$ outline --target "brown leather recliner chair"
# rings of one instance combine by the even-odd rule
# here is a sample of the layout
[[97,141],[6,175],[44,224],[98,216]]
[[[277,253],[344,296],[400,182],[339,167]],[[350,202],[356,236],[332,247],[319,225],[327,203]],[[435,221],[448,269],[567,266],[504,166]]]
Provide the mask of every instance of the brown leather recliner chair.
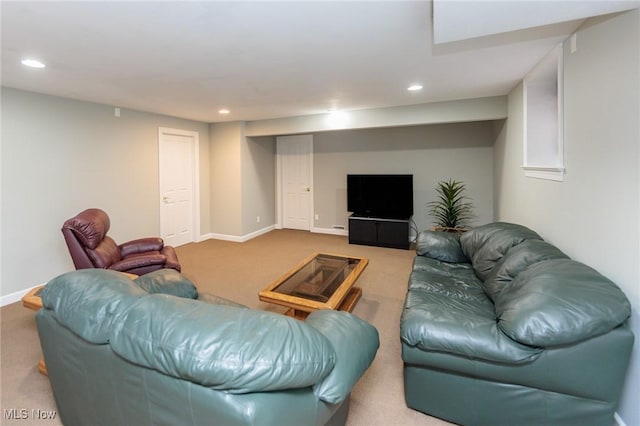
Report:
[[150,237],[138,239],[118,245],[113,239],[106,235],[110,227],[110,219],[104,210],[92,208],[82,212],[64,223],[62,231],[76,269],[98,268],[114,270],[138,275],[142,275],[163,268],[181,270],[174,248],[170,246],[164,246],[163,240],[158,237]]

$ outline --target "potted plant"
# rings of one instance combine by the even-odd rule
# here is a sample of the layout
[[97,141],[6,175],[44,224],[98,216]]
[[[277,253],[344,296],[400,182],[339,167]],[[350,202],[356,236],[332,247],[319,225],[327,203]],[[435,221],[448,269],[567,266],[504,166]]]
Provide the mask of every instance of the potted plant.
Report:
[[463,182],[450,179],[447,181],[439,181],[436,188],[438,195],[438,199],[427,204],[429,213],[434,219],[436,225],[433,229],[439,231],[462,233],[468,230],[468,222],[474,217],[473,210],[473,205],[465,194],[465,185]]

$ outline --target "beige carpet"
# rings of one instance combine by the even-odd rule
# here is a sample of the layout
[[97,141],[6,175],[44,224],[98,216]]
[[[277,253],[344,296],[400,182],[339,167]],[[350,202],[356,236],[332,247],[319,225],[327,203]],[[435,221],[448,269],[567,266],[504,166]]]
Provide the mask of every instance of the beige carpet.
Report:
[[[399,321],[414,251],[354,245],[349,245],[346,237],[318,234],[300,231],[276,230],[244,243],[237,243],[214,240],[180,246],[177,250],[184,274],[197,284],[199,291],[212,293],[258,309],[283,312],[284,308],[259,302],[257,293],[315,251],[369,257],[370,263],[356,284],[363,288],[363,295],[352,313],[376,326],[380,335],[381,346],[371,367],[353,389],[348,425],[353,426],[386,425],[411,425],[438,426],[450,424],[407,408],[405,404],[402,382],[402,362],[400,356]],[[48,380],[37,372],[37,363],[41,355],[32,311],[23,308],[19,302],[0,309],[1,340],[1,399],[3,414],[0,424],[41,425],[60,425],[59,419],[35,419],[39,413],[56,410]],[[7,410],[15,409],[17,414],[27,413],[27,420],[8,420]]]

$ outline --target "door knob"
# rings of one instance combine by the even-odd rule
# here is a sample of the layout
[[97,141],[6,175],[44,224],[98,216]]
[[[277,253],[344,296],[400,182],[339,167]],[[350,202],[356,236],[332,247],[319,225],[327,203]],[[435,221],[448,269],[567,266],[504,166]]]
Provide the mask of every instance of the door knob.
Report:
[[305,191],[308,192],[310,192],[310,187],[306,187]]

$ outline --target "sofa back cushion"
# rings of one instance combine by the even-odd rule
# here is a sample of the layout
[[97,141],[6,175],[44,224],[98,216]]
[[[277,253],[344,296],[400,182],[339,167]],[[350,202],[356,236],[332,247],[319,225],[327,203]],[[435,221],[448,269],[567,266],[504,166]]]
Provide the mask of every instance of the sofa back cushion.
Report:
[[112,330],[111,345],[113,351],[130,362],[160,371],[165,374],[231,393],[262,392],[311,386],[327,375],[334,368],[336,355],[331,344],[323,334],[303,322],[280,314],[221,305],[215,305],[164,294],[153,294],[138,300],[128,313],[125,319]]
[[502,259],[498,261],[487,275],[483,285],[485,293],[495,302],[497,296],[506,286],[510,285],[515,277],[530,266],[541,261],[552,259],[565,259],[569,257],[554,246],[544,241],[533,239],[527,240],[516,246],[509,249]]
[[98,344],[108,343],[111,329],[121,316],[140,298],[149,294],[137,285],[125,274],[114,271],[99,269],[84,269],[63,274],[49,281],[42,292],[42,299],[44,308],[54,311],[57,319],[60,323],[87,341]]
[[497,222],[474,228],[461,236],[460,241],[463,251],[470,260],[477,275],[484,281],[493,267],[504,255],[509,249],[529,239],[542,239],[538,234],[525,226],[503,222]]
[[538,262],[519,274],[508,287],[504,288],[498,295],[495,301],[495,311],[500,329],[512,339],[530,346],[545,347],[569,344],[584,340],[607,332],[620,325],[630,316],[631,310],[629,301],[619,287],[593,269],[581,263],[567,259],[556,259]]

